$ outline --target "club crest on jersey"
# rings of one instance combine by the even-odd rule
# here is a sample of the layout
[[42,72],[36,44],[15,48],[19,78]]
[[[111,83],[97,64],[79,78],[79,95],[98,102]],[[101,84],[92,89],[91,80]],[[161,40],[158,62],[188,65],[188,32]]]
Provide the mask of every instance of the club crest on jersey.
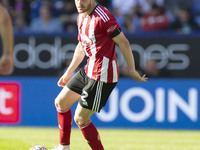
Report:
[[91,40],[87,35],[83,34],[79,35],[81,36],[81,41],[84,45],[89,46],[93,44],[92,38]]

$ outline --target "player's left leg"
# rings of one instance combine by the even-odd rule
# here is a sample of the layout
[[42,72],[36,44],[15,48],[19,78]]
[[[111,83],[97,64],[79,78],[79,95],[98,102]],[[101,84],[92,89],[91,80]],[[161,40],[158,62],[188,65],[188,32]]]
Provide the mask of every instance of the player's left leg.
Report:
[[85,87],[84,87],[82,91],[81,98],[79,101],[77,108],[76,107],[75,118],[74,116],[75,121],[79,127],[92,150],[102,150],[104,149],[102,144],[100,138],[99,134],[96,128],[90,119],[91,115],[95,112],[100,112],[101,108],[106,105],[106,103],[110,94],[116,85],[118,83],[107,83],[90,79],[86,75],[86,79],[87,83]]
[[93,150],[104,150],[103,146],[101,142],[99,134],[96,128],[92,122],[91,122],[90,118],[94,111],[84,108],[79,104],[78,105],[76,109],[74,119],[76,123],[79,127],[84,137],[87,141],[89,145],[92,149]]

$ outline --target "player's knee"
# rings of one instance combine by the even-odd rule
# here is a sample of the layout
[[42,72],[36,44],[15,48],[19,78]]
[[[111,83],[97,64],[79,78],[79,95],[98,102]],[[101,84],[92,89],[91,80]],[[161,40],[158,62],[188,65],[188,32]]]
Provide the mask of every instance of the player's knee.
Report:
[[66,109],[66,108],[63,103],[61,99],[60,101],[60,98],[57,97],[54,102],[55,103],[55,107],[60,109],[64,109],[62,110]]
[[75,114],[74,116],[74,120],[77,125],[81,123],[80,122],[81,118]]
[[81,124],[85,122],[84,118],[82,116],[78,115],[75,114],[74,119],[74,120],[77,125]]
[[57,107],[58,109],[59,105],[59,99],[57,97],[54,101],[55,107]]
[[90,117],[88,116],[83,116],[78,114],[78,116],[75,112],[74,119],[75,123],[78,125],[83,124],[89,121],[90,119]]
[[56,98],[54,101],[54,102],[56,109],[58,107],[58,103]]

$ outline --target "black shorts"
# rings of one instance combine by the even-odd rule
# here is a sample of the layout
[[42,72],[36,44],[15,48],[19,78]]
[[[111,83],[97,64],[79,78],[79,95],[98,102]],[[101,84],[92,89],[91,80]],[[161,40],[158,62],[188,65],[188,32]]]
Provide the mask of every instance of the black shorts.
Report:
[[93,111],[100,112],[101,109],[106,103],[110,94],[115,87],[117,83],[107,83],[99,81],[93,80],[90,78],[85,74],[85,70],[82,68],[70,79],[66,86],[71,90],[81,95],[81,99],[79,101],[80,105],[85,108]]

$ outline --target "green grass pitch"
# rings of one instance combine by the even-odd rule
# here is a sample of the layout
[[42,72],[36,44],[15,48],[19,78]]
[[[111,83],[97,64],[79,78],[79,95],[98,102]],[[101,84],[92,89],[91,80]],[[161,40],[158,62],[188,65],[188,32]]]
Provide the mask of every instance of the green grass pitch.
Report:
[[[145,130],[123,129],[99,129],[99,131],[105,150],[200,150],[200,131],[190,131],[156,130]],[[0,150],[29,150],[29,148],[35,145],[41,145],[49,149],[53,147],[58,144],[58,128],[37,128],[19,127],[13,128],[15,127],[0,127]],[[71,142],[71,150],[90,150],[90,149],[83,137],[79,129],[72,129]]]

